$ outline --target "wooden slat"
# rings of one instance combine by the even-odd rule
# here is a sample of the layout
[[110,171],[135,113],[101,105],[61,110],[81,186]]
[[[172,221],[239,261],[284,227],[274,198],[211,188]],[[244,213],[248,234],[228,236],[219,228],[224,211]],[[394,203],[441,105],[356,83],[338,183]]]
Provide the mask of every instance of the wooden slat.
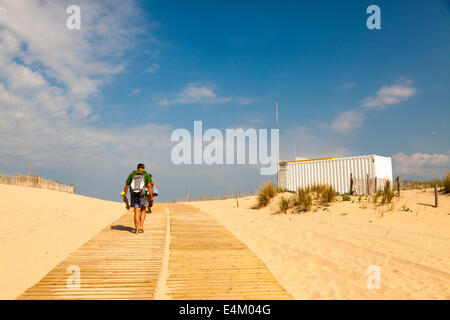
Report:
[[225,228],[209,215],[192,206],[181,204],[167,204],[166,206],[170,211],[170,221],[171,239],[170,246],[169,273],[167,281],[167,297],[174,299],[291,299],[290,295],[280,285],[259,258],[254,254],[240,241]]
[[[152,214],[148,215],[145,222],[145,232],[136,236],[133,232],[133,214],[132,209],[119,219],[99,233],[77,250],[71,254],[62,262],[52,270],[39,282],[24,292],[18,299],[133,299],[152,299],[159,276],[164,247],[166,224],[166,215],[164,209],[161,205],[155,205]],[[67,271],[68,266],[76,265],[80,268],[81,282],[81,289],[68,289],[67,280],[70,275]]]
[[[154,299],[156,291],[161,290],[157,298],[182,299],[291,299],[290,295],[283,289],[263,263],[239,240],[207,214],[191,206],[180,204],[167,204],[168,215],[162,205],[156,205],[152,214],[147,216],[145,233],[137,236],[132,232],[133,215],[131,211],[106,228],[65,259],[36,284],[24,292],[18,299]],[[81,289],[71,289],[67,288],[68,267],[76,264],[81,269]],[[164,250],[170,251],[169,255],[164,255]],[[170,216],[170,224],[166,224]]]

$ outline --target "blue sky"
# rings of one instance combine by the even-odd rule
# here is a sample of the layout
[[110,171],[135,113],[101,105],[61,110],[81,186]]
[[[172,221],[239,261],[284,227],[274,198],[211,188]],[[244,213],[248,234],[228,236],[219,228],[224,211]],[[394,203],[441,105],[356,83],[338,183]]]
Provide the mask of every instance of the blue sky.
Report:
[[[126,1],[61,1],[56,4],[49,1],[4,0],[0,7],[0,135],[6,138],[1,142],[0,173],[25,172],[27,163],[31,163],[35,173],[67,183],[74,182],[80,193],[116,201],[126,175],[140,161],[150,164],[150,170],[157,179],[163,200],[181,197],[187,189],[194,196],[253,190],[267,178],[259,176],[257,166],[173,166],[170,161],[170,132],[178,127],[192,130],[194,120],[202,120],[205,128],[274,128],[274,103],[280,102],[280,152],[282,160],[294,158],[294,145],[298,156],[310,157],[376,154],[393,157],[394,174],[407,178],[437,178],[450,167],[450,81],[450,5],[448,1],[326,1],[314,2],[292,1]],[[81,7],[82,30],[67,30],[65,8],[71,3]],[[373,3],[381,8],[381,30],[368,30],[366,8]]]

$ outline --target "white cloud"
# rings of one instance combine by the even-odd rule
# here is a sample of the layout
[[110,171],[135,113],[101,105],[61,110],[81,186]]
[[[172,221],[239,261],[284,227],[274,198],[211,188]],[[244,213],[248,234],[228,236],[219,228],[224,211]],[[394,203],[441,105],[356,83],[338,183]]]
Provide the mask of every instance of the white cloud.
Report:
[[202,103],[200,104],[208,103],[212,104],[223,103],[230,101],[232,99],[229,97],[218,97],[215,91],[214,87],[200,86],[194,83],[190,83],[182,91],[177,94],[172,98],[164,98],[159,101],[159,105],[163,106],[167,106],[179,104],[183,104]]
[[[30,162],[33,172],[66,183],[74,182],[81,193],[120,201],[118,194],[128,173],[139,162],[144,162],[156,176],[162,197],[169,200],[175,193],[182,194],[187,190],[202,192],[230,192],[237,189],[244,191],[255,187],[263,178],[259,177],[256,168],[252,171],[246,167],[230,168],[203,166],[194,168],[183,166],[178,167],[171,164],[170,149],[173,144],[170,140],[171,126],[145,122],[141,116],[123,125],[109,122],[91,122],[100,113],[89,102],[119,73],[126,68],[124,55],[141,39],[137,26],[141,26],[140,11],[133,1],[110,0],[106,2],[78,0],[82,15],[81,30],[68,30],[65,26],[67,15],[65,10],[72,1],[28,0],[0,0],[0,41],[0,173],[8,174],[20,172]],[[169,102],[186,103],[194,102],[207,103],[219,103],[228,101],[232,98],[219,97],[213,87],[190,84]],[[225,175],[231,177],[224,187],[223,181],[215,178]],[[191,176],[204,177],[192,184]]]
[[12,64],[8,66],[7,74],[10,74],[9,80],[9,84],[12,90],[23,89],[32,89],[41,87],[46,85],[46,81],[40,73],[34,72],[30,69],[21,65]]
[[108,1],[107,5],[85,0],[76,2],[81,8],[81,30],[68,30],[64,21],[67,17],[66,8],[72,1],[3,0],[1,4],[0,19],[0,134],[2,138],[0,142],[0,164],[5,165],[28,160],[36,166],[61,166],[82,167],[101,160],[109,163],[131,159],[133,150],[142,148],[141,154],[149,156],[150,149],[169,148],[169,126],[148,123],[127,127],[97,128],[89,124],[93,110],[88,102],[110,79],[124,68],[120,58],[136,44],[135,38],[141,31],[137,29],[140,11],[134,3],[115,0]]
[[[400,84],[396,84],[391,86],[384,86],[378,91],[374,97],[369,97],[364,100],[363,106],[368,107],[381,107],[400,103],[405,101],[416,93],[416,88],[411,86]],[[412,83],[409,81],[404,84]]]
[[160,67],[158,63],[154,63],[154,64],[150,66],[150,67],[146,69],[146,72],[151,73],[155,73],[159,68]]
[[[400,78],[396,85],[388,86],[384,86],[378,91],[374,97],[369,97],[364,100],[363,106],[368,108],[379,107],[400,103],[406,100],[416,93],[416,88],[411,86],[413,81],[408,79]],[[353,109],[355,110],[350,110],[336,114],[330,125],[332,130],[339,133],[348,133],[359,127],[361,127],[366,117],[366,111],[361,109],[362,110]],[[356,86],[356,83],[348,83],[336,88],[340,90]]]
[[137,88],[135,89],[134,89],[128,94],[131,96],[137,95],[137,94],[141,93],[141,89]]
[[355,110],[347,110],[349,111],[342,112],[337,114],[332,121],[331,125],[331,129],[336,132],[345,134],[361,126],[365,117],[363,113],[359,111]]
[[240,105],[248,105],[253,103],[258,100],[256,98],[244,97],[238,97],[236,100],[236,102]]
[[450,154],[437,154],[417,153],[409,155],[400,152],[392,155],[393,161],[393,167],[395,174],[418,178],[438,178],[448,170],[450,169]]
[[335,89],[338,90],[345,90],[350,89],[356,87],[357,87],[357,83],[353,82],[348,82],[346,83],[345,83],[336,87]]
[[19,52],[18,57],[29,67],[37,65],[41,66],[41,72],[44,77],[53,79],[67,89],[70,94],[83,98],[98,92],[99,88],[109,77],[122,71],[124,66],[118,62],[118,58],[126,51],[132,48],[134,44],[130,39],[137,29],[128,22],[133,19],[139,20],[139,10],[131,3],[126,3],[116,0],[110,1],[107,6],[94,2],[85,0],[76,2],[81,8],[82,21],[81,30],[68,30],[65,26],[65,21],[68,16],[65,10],[71,1],[64,1],[3,0],[2,5],[4,10],[0,12],[0,25],[3,29],[2,40],[6,37],[15,39],[19,44]]

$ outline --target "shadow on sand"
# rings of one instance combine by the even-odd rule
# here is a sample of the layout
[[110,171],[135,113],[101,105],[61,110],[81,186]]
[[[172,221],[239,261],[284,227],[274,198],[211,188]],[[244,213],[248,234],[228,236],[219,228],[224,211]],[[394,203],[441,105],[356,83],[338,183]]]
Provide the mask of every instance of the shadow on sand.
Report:
[[433,207],[434,209],[435,205],[424,203],[416,203],[419,205]]
[[111,226],[112,231],[113,230],[126,231],[133,233],[135,233],[135,229],[131,227],[122,225],[113,225],[115,226]]

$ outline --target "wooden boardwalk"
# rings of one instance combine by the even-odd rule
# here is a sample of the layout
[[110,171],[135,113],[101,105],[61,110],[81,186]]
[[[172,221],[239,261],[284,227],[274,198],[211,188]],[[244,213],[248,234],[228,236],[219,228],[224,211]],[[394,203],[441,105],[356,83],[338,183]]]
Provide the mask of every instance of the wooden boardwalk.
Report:
[[170,228],[171,232],[170,253],[166,294],[169,299],[290,299],[289,295],[281,286],[257,256],[223,226],[209,215],[192,206],[180,204],[166,204],[170,211]]
[[[241,242],[226,229],[207,214],[191,206],[180,204],[155,205],[153,214],[147,216],[145,233],[136,236],[133,232],[133,213],[129,212],[91,239],[52,270],[36,284],[24,292],[18,299],[249,299],[290,299],[289,295],[280,285],[262,262]],[[80,288],[71,288],[66,285],[72,274],[67,272],[72,265],[80,268]]]
[[[162,206],[158,205],[152,214],[148,215],[145,222],[145,232],[136,236],[134,232],[133,214],[131,210],[87,242],[52,270],[39,282],[24,292],[18,299],[109,299],[153,299],[155,289],[159,276],[164,247],[166,226],[166,215]],[[67,285],[68,278],[72,276],[68,271],[69,266],[76,266],[80,268],[81,287],[69,289]]]

